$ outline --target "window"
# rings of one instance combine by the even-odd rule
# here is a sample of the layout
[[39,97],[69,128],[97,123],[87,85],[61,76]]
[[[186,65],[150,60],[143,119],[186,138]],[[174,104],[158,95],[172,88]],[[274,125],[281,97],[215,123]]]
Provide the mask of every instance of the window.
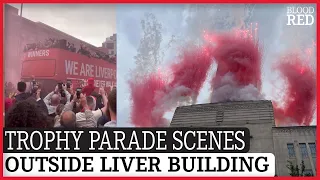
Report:
[[288,143],[287,145],[289,158],[294,158],[295,156],[295,152],[293,143]]
[[307,147],[305,143],[300,143],[299,145],[302,159],[303,158],[307,158],[308,156]]
[[310,169],[305,169],[304,174],[306,176],[313,176],[313,171]]
[[217,122],[222,122],[223,121],[224,111],[219,110],[217,113],[216,118]]
[[316,157],[316,147],[315,143],[309,143],[309,147],[311,152],[311,156],[314,157]]

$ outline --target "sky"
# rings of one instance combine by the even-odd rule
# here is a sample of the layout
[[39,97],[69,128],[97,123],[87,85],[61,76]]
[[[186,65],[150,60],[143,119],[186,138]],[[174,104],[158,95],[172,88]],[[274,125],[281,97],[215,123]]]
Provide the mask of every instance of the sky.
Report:
[[[66,33],[95,46],[100,47],[106,38],[113,35],[116,31],[116,18],[115,5],[105,4],[28,4],[24,3],[23,6],[22,16],[33,21],[37,22],[39,21]],[[19,14],[20,12],[21,4],[9,4],[19,9]]]
[[[162,25],[162,34],[163,38],[161,47],[165,55],[163,62],[159,67],[164,67],[175,61],[176,49],[172,48],[166,48],[172,36],[183,38],[198,38],[199,32],[209,26],[208,24],[215,20],[214,17],[209,16],[203,11],[192,12],[186,8],[186,5],[119,5],[117,8],[117,49],[118,53],[117,72],[117,86],[118,94],[117,98],[118,110],[118,126],[122,127],[131,126],[130,121],[131,103],[128,82],[132,76],[131,72],[135,70],[136,66],[134,56],[136,55],[140,40],[143,34],[140,21],[144,18],[145,13],[153,13],[157,19]],[[265,98],[270,100],[280,98],[274,95],[280,93],[273,86],[281,86],[283,82],[279,79],[277,74],[272,71],[272,67],[275,62],[277,57],[282,53],[296,48],[307,47],[312,44],[312,40],[315,40],[316,30],[316,25],[306,26],[287,26],[287,7],[292,5],[286,5],[280,4],[278,5],[264,4],[254,6],[251,17],[251,22],[258,23],[258,36],[264,52],[262,71],[262,92]],[[206,6],[213,9],[207,11],[220,11],[219,16],[228,16],[235,19],[240,19],[242,13],[235,10],[239,8],[239,5],[221,5],[217,7]],[[207,103],[210,94],[209,90],[210,86],[207,81],[203,87],[197,100],[198,103]],[[166,119],[171,119],[174,113],[170,112],[165,115]],[[190,17],[193,13],[197,17],[190,21]]]

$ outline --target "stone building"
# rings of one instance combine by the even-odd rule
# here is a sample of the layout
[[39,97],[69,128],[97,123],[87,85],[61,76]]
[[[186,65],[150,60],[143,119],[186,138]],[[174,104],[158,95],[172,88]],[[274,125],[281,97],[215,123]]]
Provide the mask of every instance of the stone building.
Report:
[[272,101],[263,100],[261,101],[250,101],[230,102],[206,104],[202,104],[178,107],[175,112],[170,126],[173,127],[247,127],[250,131],[251,138],[250,151],[252,153],[273,153],[276,158],[276,175],[281,176],[289,176],[289,171],[287,167],[288,161],[299,164],[300,164],[303,159],[306,167],[305,172],[314,175],[316,171],[316,161],[315,140],[316,126],[290,127],[275,127]]
[[116,34],[113,34],[113,35],[107,38],[106,38],[105,42],[102,43],[102,47],[107,48],[109,50],[108,53],[109,55],[113,55],[112,56],[117,54],[117,50],[116,46],[117,42],[117,38]]

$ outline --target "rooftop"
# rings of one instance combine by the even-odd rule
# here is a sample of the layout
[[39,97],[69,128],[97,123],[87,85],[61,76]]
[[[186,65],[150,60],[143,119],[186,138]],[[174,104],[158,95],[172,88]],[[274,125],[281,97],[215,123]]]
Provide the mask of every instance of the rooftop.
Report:
[[220,110],[225,109],[223,110],[230,109],[244,109],[262,107],[272,107],[272,102],[269,100],[257,100],[255,101],[234,101],[215,103],[199,104],[187,106],[183,106],[177,107],[175,113],[179,113],[198,112],[203,112],[207,111]]

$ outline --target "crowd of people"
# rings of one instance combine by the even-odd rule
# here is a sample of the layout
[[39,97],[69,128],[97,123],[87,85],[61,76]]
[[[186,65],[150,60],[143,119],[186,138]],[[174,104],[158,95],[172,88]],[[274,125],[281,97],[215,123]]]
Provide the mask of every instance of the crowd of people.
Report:
[[11,128],[49,128],[53,127],[60,128],[73,128],[78,127],[82,128],[105,127],[116,127],[116,88],[114,88],[107,94],[104,88],[99,88],[98,93],[92,82],[90,83],[80,91],[74,91],[72,85],[68,89],[68,86],[64,84],[57,85],[54,90],[42,99],[40,95],[41,91],[40,86],[31,88],[35,88],[29,92],[27,90],[27,86],[25,82],[18,82],[17,87],[17,93],[11,93],[5,100],[5,126]]
[[112,63],[116,63],[116,55],[112,57],[111,57],[107,54],[102,52],[94,51],[91,50],[83,44],[81,42],[80,47],[77,51],[77,49],[74,44],[66,41],[67,40],[62,40],[51,38],[48,39],[45,39],[45,41],[36,43],[28,44],[24,47],[24,52],[36,50],[47,49],[54,48],[58,48],[81,54],[91,58],[103,59],[104,60]]
[[[43,42],[39,41],[38,43],[33,43],[25,45],[24,50],[24,52],[32,50],[37,50],[53,48],[62,48],[66,49],[66,47],[62,47],[59,40],[58,39],[50,38],[49,39],[45,39],[45,41]],[[75,53],[75,50],[74,51]]]

